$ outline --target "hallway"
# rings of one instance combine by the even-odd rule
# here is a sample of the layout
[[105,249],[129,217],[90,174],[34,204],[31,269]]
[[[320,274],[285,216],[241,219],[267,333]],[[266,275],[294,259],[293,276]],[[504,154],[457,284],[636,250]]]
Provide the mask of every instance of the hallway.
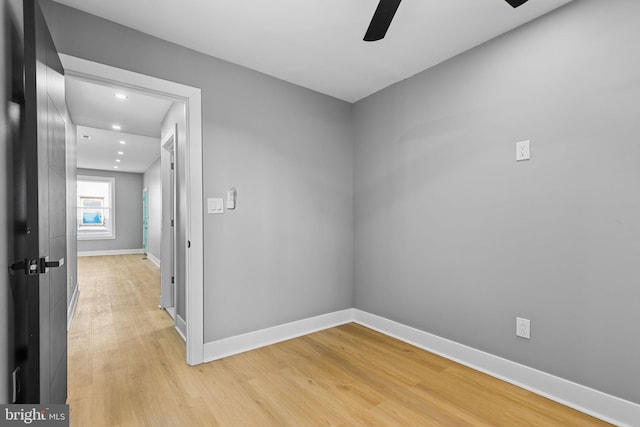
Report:
[[69,397],[71,426],[313,426],[320,425],[343,426],[496,426],[531,425],[594,426],[606,424],[526,391],[355,324],[345,325],[196,367],[186,366],[184,343],[174,329],[172,319],[158,307],[159,289],[159,269],[141,255],[78,258],[80,298],[69,336]]

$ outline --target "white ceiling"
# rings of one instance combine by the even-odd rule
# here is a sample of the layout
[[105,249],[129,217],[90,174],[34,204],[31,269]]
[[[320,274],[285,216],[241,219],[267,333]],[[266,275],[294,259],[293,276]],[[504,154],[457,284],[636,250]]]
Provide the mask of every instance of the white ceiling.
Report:
[[[69,113],[74,124],[78,126],[78,147],[77,151],[78,167],[83,168],[127,172],[142,173],[160,157],[160,139],[161,123],[172,104],[172,101],[127,89],[90,82],[72,77],[66,77],[66,96]],[[127,100],[114,97],[116,93],[127,95]],[[111,128],[115,124],[121,125],[121,131],[116,131]],[[83,134],[90,137],[90,139],[81,138]],[[119,156],[118,151],[124,152]],[[126,145],[119,142],[125,141]]]
[[514,10],[503,0],[403,0],[384,40],[370,43],[361,41],[379,0],[324,0],[314,1],[292,0],[108,0],[56,0],[56,1],[175,43],[350,102],[354,102],[398,81],[405,79],[567,3],[572,0],[531,0]]
[[[55,0],[61,3],[218,58],[244,66],[349,102],[354,102],[480,44],[567,3],[572,0],[531,0],[515,10],[503,0],[403,0],[384,40],[369,43],[362,40],[379,0],[323,0],[314,2],[298,0],[180,0]],[[78,139],[78,167],[96,169],[143,172],[159,157],[160,124],[171,104],[168,100],[72,78],[67,78],[67,100],[72,120],[93,138],[89,141]],[[113,97],[116,92],[127,93],[128,99],[123,101]],[[120,133],[109,131],[115,122],[123,127]],[[125,151],[118,144],[124,133],[127,144]],[[118,156],[116,151],[124,151],[125,156]]]
[[[158,138],[135,135],[82,126],[78,126],[77,168],[107,170],[120,172],[143,173],[160,157],[160,142]],[[91,137],[89,139],[82,138],[83,134]],[[126,141],[124,145],[119,141]]]
[[[172,101],[147,94],[134,91],[86,81],[71,77],[67,77],[65,81],[66,87],[66,99],[74,124],[111,130],[111,124],[118,124],[122,126],[122,132],[160,138],[160,126],[163,119],[171,105]],[[119,99],[114,96],[116,92],[127,96],[126,100]]]

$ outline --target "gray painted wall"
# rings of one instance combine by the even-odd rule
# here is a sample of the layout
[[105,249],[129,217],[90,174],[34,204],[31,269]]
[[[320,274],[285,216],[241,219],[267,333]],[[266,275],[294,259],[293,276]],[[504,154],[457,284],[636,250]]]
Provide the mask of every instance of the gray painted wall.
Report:
[[206,215],[204,221],[204,271],[205,341],[211,341],[353,306],[353,141],[350,104],[178,46],[53,2],[45,2],[43,8],[56,45],[62,53],[202,88],[204,197],[222,197],[229,186],[238,188],[238,209],[220,216]]
[[160,158],[143,173],[143,187],[148,189],[148,252],[159,260],[161,255],[160,245],[161,239],[162,199],[162,184],[161,179]]
[[116,239],[90,240],[78,240],[77,245],[78,252],[135,249],[142,249],[142,201],[143,175],[139,173],[128,173],[86,169],[77,169],[77,175],[102,176],[115,178]]
[[[640,369],[638,257],[640,250],[639,134],[640,64],[640,2],[633,0],[579,0],[545,17],[358,102],[354,108],[355,144],[355,303],[356,307],[640,404]],[[531,139],[532,160],[515,163],[515,141]],[[531,319],[531,341],[515,337],[515,316]]]

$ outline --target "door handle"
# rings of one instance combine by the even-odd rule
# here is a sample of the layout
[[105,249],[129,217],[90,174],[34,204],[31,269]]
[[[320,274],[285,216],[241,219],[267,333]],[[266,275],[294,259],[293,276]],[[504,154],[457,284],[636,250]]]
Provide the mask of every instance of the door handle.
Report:
[[38,274],[38,260],[34,260],[24,259],[26,260],[13,264],[8,268],[13,271],[19,271],[19,270],[23,271],[25,275],[34,275]]
[[41,274],[45,274],[47,272],[47,268],[54,268],[61,267],[65,264],[65,259],[63,258],[57,261],[47,261],[46,258],[41,258],[40,261],[40,272]]
[[23,261],[10,265],[9,269],[13,271],[24,271],[24,275],[37,275],[38,273],[43,274],[47,273],[47,268],[54,268],[63,266],[65,262],[64,257],[57,261],[49,261],[45,258],[40,258],[40,260],[32,260],[26,259]]

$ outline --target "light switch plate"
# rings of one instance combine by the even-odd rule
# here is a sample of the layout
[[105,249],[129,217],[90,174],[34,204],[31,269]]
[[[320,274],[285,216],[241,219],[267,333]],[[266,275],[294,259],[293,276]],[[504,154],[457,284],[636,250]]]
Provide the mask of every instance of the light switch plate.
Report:
[[529,139],[524,141],[520,141],[516,143],[516,161],[530,160],[530,143]]
[[224,212],[224,207],[223,198],[208,198],[207,201],[207,213],[210,214],[223,214]]

